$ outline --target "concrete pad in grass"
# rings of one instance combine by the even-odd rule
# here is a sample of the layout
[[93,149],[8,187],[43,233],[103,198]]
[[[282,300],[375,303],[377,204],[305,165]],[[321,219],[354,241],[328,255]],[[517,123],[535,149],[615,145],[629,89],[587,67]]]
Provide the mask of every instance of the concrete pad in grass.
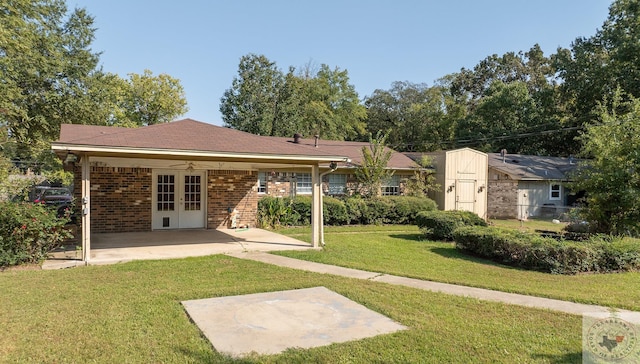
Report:
[[191,318],[209,340],[217,351],[238,357],[254,352],[260,354],[277,354],[288,348],[308,348],[355,340],[398,331],[407,328],[386,317],[323,287],[304,289],[184,301],[182,303]]

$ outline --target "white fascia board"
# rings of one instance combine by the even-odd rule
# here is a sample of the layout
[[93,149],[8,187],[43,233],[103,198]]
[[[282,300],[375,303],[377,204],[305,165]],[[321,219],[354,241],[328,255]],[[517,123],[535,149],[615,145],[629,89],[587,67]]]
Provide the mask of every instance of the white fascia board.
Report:
[[109,153],[151,155],[164,155],[190,157],[221,158],[265,159],[274,160],[306,161],[323,162],[341,161],[345,162],[349,159],[344,156],[321,156],[299,155],[275,154],[256,154],[248,153],[226,152],[197,151],[143,148],[113,147],[106,147],[86,145],[72,145],[61,143],[52,143],[51,148],[55,151],[82,152]]

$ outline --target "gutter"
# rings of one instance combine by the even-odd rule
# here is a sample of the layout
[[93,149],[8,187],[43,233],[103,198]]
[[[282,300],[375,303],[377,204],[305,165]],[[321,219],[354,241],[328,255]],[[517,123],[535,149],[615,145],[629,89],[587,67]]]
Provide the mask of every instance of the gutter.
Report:
[[302,155],[280,154],[260,154],[236,152],[223,152],[201,151],[183,150],[148,148],[143,149],[126,147],[105,147],[86,145],[72,145],[61,143],[51,143],[51,149],[55,151],[78,152],[78,153],[85,152],[115,154],[161,155],[189,157],[243,159],[259,159],[278,160],[301,161],[328,162],[333,162],[337,160],[344,162],[348,162],[350,158],[343,156],[333,156],[329,155],[323,156]]

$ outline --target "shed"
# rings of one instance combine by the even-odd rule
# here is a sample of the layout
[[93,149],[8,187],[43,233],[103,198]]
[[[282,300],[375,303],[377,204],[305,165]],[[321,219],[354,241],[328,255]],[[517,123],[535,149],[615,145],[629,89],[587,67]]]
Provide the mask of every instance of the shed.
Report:
[[[487,218],[487,186],[488,154],[469,148],[459,149],[427,153],[425,154],[431,158],[435,171],[436,183],[441,187],[429,196],[435,200],[440,210],[456,210],[471,211],[483,218]],[[424,154],[418,153],[407,153],[413,160],[417,160]]]

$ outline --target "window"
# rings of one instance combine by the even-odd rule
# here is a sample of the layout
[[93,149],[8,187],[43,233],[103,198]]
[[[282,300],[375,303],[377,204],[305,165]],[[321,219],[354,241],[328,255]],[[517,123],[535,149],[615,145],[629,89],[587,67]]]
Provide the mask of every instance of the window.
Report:
[[175,207],[175,175],[158,175],[157,184],[157,211],[174,211]]
[[184,207],[185,211],[201,211],[201,176],[195,175],[184,175]]
[[312,192],[312,187],[311,174],[309,173],[297,173],[296,176],[296,193],[299,194],[311,194]]
[[259,193],[263,194],[267,192],[267,173],[265,172],[259,172],[258,175],[258,193]]
[[344,174],[328,174],[328,195],[341,195],[345,194],[346,188],[346,184],[347,176]]
[[384,196],[395,195],[399,195],[399,193],[400,181],[399,176],[394,175],[387,179],[388,180],[382,182],[381,193]]
[[550,189],[550,194],[549,199],[552,200],[560,200],[561,198],[561,185],[559,184],[551,184]]

